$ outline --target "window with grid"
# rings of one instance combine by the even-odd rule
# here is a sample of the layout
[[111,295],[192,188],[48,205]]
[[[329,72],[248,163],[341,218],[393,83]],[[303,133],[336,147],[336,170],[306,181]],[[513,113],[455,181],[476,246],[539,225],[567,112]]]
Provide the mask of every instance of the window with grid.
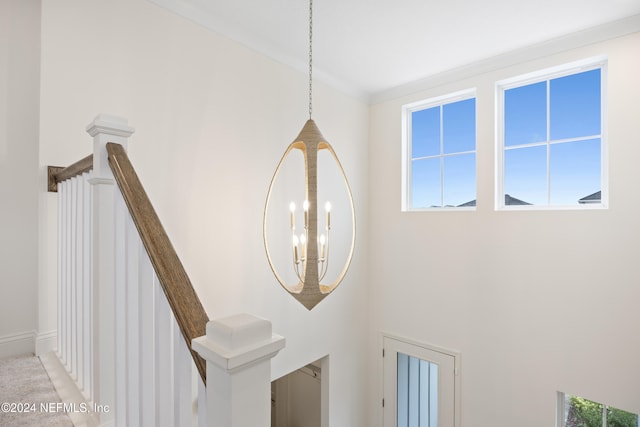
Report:
[[558,401],[557,410],[558,414],[557,427],[640,427],[640,418],[638,414],[626,411],[577,396],[561,392],[558,392]]
[[606,148],[603,129],[603,91],[605,76],[605,62],[601,59],[554,69],[498,83],[499,126],[498,133],[498,187],[496,204],[499,209],[508,206],[555,207],[589,207],[606,205],[605,158]]
[[404,159],[403,202],[403,210],[421,210],[435,208],[448,208],[473,207],[476,203],[476,104],[473,92],[468,91],[405,106],[403,112],[405,127],[403,142]]

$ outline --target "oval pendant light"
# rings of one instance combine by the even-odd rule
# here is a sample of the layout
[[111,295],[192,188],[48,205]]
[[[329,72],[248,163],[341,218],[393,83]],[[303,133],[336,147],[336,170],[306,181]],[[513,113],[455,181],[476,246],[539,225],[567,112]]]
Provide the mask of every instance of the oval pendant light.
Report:
[[[269,187],[264,214],[263,233],[266,252],[270,266],[279,283],[297,300],[310,310],[335,289],[345,277],[352,258],[355,244],[355,213],[352,195],[346,176],[334,150],[323,136],[313,120],[309,119],[294,142],[289,145],[277,167]],[[304,186],[291,185],[289,176],[281,177],[284,168],[288,172],[296,168],[286,164],[295,162],[302,163],[304,171]],[[287,188],[276,190],[277,186],[288,187],[301,195],[297,199],[302,201],[300,209],[293,200],[288,205],[288,213],[284,210]],[[270,243],[270,239],[280,241],[277,250],[287,253],[284,257],[280,254],[280,262],[276,262]],[[324,186],[318,176],[328,169],[332,178]],[[279,217],[278,225],[269,227],[269,214]],[[272,196],[276,192],[279,208],[273,207]],[[285,217],[289,220],[287,226],[282,226]],[[339,214],[332,219],[332,215],[337,209]],[[277,228],[278,232],[269,232],[270,228]],[[338,223],[335,217],[340,218]]]

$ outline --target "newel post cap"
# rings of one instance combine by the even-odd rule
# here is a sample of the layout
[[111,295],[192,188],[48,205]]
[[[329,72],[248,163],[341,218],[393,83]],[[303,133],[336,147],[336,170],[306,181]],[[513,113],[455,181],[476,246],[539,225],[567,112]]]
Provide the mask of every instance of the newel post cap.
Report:
[[128,125],[128,120],[114,115],[104,114],[100,114],[87,126],[86,130],[90,136],[95,137],[100,134],[103,134],[127,138],[135,132],[134,128]]
[[272,333],[272,325],[270,321],[248,314],[240,314],[209,321],[206,327],[207,335],[193,340],[192,347],[206,360],[229,372],[237,371],[273,357],[285,346],[285,338]]
[[93,177],[90,182],[95,185],[98,184],[113,184],[112,174],[109,168],[108,161],[108,156],[106,148],[106,143],[114,143],[122,145],[126,151],[128,147],[128,138],[134,133],[135,129],[128,125],[127,119],[112,115],[106,114],[99,114],[86,128],[87,133],[93,137]]

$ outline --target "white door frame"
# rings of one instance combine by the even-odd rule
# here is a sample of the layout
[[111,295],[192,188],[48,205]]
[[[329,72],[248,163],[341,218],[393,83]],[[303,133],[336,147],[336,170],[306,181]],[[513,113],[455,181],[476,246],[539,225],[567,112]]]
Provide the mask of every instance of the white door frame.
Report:
[[383,355],[383,399],[384,405],[382,413],[382,427],[397,427],[397,352],[401,353],[437,364],[439,368],[438,383],[438,408],[439,418],[438,427],[461,427],[460,409],[461,381],[460,375],[461,355],[456,351],[384,333],[382,337]]

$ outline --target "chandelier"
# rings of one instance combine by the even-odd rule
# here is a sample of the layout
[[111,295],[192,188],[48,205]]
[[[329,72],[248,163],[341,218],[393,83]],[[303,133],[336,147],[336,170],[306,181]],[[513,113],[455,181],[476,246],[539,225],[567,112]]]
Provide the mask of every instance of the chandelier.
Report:
[[[313,308],[336,288],[345,276],[352,258],[355,244],[355,213],[352,194],[345,174],[334,150],[323,136],[312,118],[312,91],[313,87],[312,70],[313,0],[309,4],[309,117],[296,139],[288,146],[277,167],[270,184],[265,205],[263,224],[263,236],[268,262],[275,276],[284,289],[309,310]],[[286,211],[274,206],[272,200],[276,185],[291,186],[285,178],[278,178],[287,163],[295,162],[294,153],[301,154],[304,173],[304,195],[298,186],[300,196],[288,203],[288,231],[274,235],[269,233],[269,212],[278,217],[274,222],[282,224],[282,217],[287,215]],[[340,177],[337,182],[333,180],[325,187],[328,193],[334,192],[335,187],[342,187],[342,196],[341,203],[332,205],[332,200],[319,200],[319,178],[321,170],[332,162],[333,178]],[[336,239],[331,236],[332,225],[331,221],[332,209],[341,210],[341,218],[350,224],[339,224],[346,235]],[[283,247],[278,247],[279,255],[275,256],[269,241],[269,235],[275,240],[287,239],[289,249],[284,249],[289,254],[283,254]],[[338,269],[330,268],[330,262],[338,264]],[[276,257],[285,261],[278,263],[273,259]],[[337,243],[344,247],[336,248]],[[280,200],[284,197],[278,192]],[[332,269],[336,272],[331,274]]]

